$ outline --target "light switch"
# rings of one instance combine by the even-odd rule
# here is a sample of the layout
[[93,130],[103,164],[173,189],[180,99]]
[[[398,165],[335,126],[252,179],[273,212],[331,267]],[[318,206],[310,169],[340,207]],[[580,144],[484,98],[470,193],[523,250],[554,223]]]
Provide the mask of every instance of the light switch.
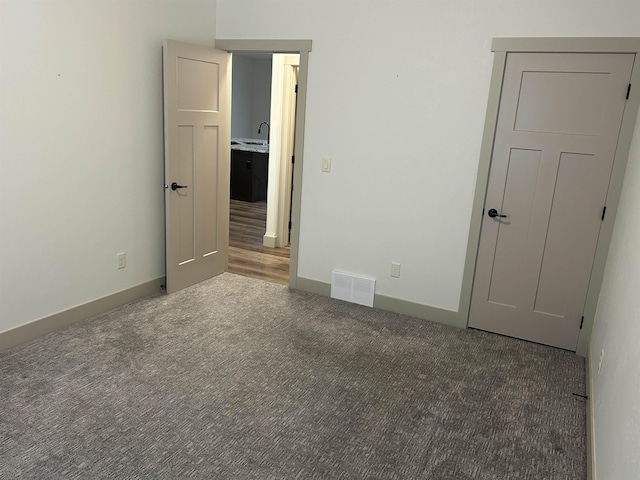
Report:
[[329,173],[331,170],[331,157],[322,157],[322,172]]
[[399,278],[400,276],[401,265],[400,263],[392,262],[391,265],[391,269],[390,273],[391,277]]

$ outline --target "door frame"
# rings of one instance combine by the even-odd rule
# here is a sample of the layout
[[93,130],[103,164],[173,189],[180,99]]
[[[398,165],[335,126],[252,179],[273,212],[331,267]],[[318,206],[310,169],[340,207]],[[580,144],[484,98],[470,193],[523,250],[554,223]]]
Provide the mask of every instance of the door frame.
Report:
[[472,292],[481,231],[482,211],[486,197],[504,73],[508,52],[533,53],[632,53],[636,55],[631,76],[632,88],[624,112],[606,199],[607,214],[601,226],[584,311],[584,321],[579,337],[576,353],[581,356],[586,356],[595,316],[596,309],[621,191],[640,102],[640,37],[604,37],[594,38],[568,37],[528,38],[512,37],[514,38],[493,38],[491,50],[494,54],[494,59],[476,182],[459,307],[460,323],[468,325]]
[[234,53],[288,53],[300,55],[295,130],[295,147],[294,151],[295,163],[293,185],[292,222],[290,254],[289,279],[289,289],[296,289],[298,285],[298,259],[300,230],[303,158],[308,70],[308,60],[312,45],[312,40],[294,39],[215,39],[214,48]]
[[291,202],[293,163],[293,143],[295,131],[295,117],[297,73],[299,66],[299,54],[272,54],[271,98],[270,123],[272,131],[269,152],[269,178],[267,188],[267,215],[265,232],[263,239],[263,246],[280,248],[289,246],[289,227]]
[[281,108],[281,134],[279,139],[280,147],[280,153],[277,163],[279,167],[277,176],[278,184],[276,199],[275,214],[276,235],[278,239],[278,247],[285,247],[290,244],[289,239],[289,229],[288,225],[291,218],[291,199],[294,164],[292,160],[295,147],[295,123],[296,91],[297,77],[295,69],[299,68],[299,59],[293,60],[294,56],[284,55],[280,77],[282,81],[279,86],[282,87],[279,92],[279,100]]

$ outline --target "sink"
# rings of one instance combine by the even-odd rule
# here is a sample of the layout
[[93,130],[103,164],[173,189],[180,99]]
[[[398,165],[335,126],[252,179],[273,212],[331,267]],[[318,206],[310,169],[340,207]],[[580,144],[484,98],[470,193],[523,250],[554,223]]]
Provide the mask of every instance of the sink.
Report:
[[268,153],[269,149],[269,145],[266,140],[259,139],[243,138],[232,138],[231,141],[231,145],[233,149],[239,150],[252,151],[262,153]]

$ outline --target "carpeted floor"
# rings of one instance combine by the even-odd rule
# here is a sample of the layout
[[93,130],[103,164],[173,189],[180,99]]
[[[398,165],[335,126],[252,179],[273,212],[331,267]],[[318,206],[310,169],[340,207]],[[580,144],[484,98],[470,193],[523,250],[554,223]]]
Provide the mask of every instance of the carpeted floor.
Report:
[[473,330],[460,330],[299,292],[289,292],[286,287],[227,273],[170,296],[157,296],[128,305],[0,354],[0,478],[75,478],[334,479],[585,479],[585,403],[571,393],[584,393],[584,361],[572,353]]

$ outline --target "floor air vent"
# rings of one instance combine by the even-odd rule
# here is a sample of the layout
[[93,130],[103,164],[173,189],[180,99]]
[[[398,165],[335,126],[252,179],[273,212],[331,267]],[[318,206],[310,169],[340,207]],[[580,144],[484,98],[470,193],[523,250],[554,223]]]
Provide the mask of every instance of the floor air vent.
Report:
[[375,279],[332,271],[331,286],[331,297],[337,299],[372,307],[373,307],[375,284]]

